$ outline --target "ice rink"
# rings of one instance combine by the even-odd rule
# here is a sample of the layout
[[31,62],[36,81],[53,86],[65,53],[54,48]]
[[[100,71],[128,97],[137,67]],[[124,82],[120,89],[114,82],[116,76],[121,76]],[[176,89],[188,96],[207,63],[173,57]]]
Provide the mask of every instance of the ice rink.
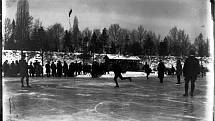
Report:
[[[129,80],[118,80],[120,88],[114,88],[115,84],[111,76],[103,76],[100,78],[81,77],[71,78],[46,78],[48,77],[40,78],[30,78],[32,88],[26,88],[28,87],[21,88],[20,79],[16,77],[12,78],[7,77],[3,79],[3,104],[4,120],[7,121],[208,121],[207,114],[213,112],[207,112],[208,100],[206,95],[208,86],[207,81],[214,81],[212,80],[206,80],[206,77],[199,77],[196,83],[196,87],[193,98],[189,97],[183,97],[184,89],[183,77],[181,85],[174,85],[177,81],[175,76],[165,76],[163,85],[159,83],[159,79],[154,75],[151,75],[148,81],[144,76],[140,76],[132,77],[133,81],[129,83]],[[124,76],[128,76],[125,73]]]

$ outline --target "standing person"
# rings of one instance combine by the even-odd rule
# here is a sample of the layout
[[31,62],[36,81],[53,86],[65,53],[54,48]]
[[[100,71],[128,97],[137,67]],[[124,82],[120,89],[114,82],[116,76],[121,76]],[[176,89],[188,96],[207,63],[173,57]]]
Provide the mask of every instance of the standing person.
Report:
[[114,72],[115,76],[114,75],[114,80],[116,84],[115,88],[119,88],[119,86],[117,80],[118,76],[121,80],[128,79],[129,79],[130,83],[132,81],[131,78],[132,77],[122,77],[121,72],[122,74],[122,68],[121,70],[120,63],[119,62],[115,62],[112,66],[112,68]]
[[176,63],[176,71],[177,79],[177,83],[175,84],[180,84],[180,77],[182,73],[182,67],[180,59],[178,59]]
[[149,76],[151,72],[151,70],[148,64],[147,63],[146,61],[144,67],[144,68],[146,75],[147,79],[149,79],[148,75]]
[[6,60],[3,64],[3,68],[4,76],[8,76],[9,68],[8,60]]
[[164,73],[166,69],[166,68],[163,62],[162,61],[161,59],[160,61],[157,68],[158,72],[158,78],[160,79],[160,83],[163,83]]
[[32,64],[32,62],[30,62],[29,69],[29,71],[30,77],[34,77],[35,70]]
[[51,66],[50,68],[50,62],[48,61],[46,65],[45,65],[47,77],[50,77],[50,72],[51,68],[50,70]]
[[57,64],[57,76],[60,77],[62,76],[62,65],[60,61],[58,61]]
[[63,69],[64,77],[68,76],[68,63],[67,65],[66,61],[64,61]]
[[189,81],[191,81],[191,89],[190,96],[193,96],[193,94],[195,86],[195,82],[200,71],[200,67],[198,59],[197,59],[194,57],[195,53],[194,49],[193,51],[192,49],[189,54],[191,55],[185,60],[183,71],[183,74],[185,78],[185,94],[182,96],[188,96],[188,91]]
[[39,75],[39,63],[37,59],[36,62],[34,64],[36,77],[39,77],[40,73]]
[[52,75],[54,77],[56,77],[56,70],[57,68],[55,64],[54,63],[53,61],[51,65]]
[[16,67],[15,72],[17,76],[19,72],[19,63],[17,59],[15,63],[15,69]]
[[30,87],[29,82],[28,68],[28,64],[27,63],[24,59],[25,55],[22,55],[21,60],[19,65],[20,65],[19,69],[20,68],[21,84],[21,87],[24,87],[24,83],[23,82],[24,78],[26,78],[26,81],[27,87]]
[[78,74],[78,64],[76,60],[74,64],[74,68],[75,76],[79,75]]
[[16,76],[15,71],[15,67],[16,69],[15,64],[13,60],[10,66],[11,74],[11,76]]
[[69,66],[69,77],[74,77],[74,71],[75,73],[74,64],[72,61]]

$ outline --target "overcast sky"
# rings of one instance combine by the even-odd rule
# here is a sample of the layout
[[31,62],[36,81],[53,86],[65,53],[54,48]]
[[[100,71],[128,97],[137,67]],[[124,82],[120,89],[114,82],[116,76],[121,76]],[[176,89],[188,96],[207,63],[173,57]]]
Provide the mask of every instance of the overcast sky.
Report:
[[[208,37],[207,32],[209,27],[208,20],[210,20],[210,10],[209,6],[210,4],[209,0],[29,0],[30,8],[30,15],[41,20],[44,26],[47,27],[57,22],[62,24],[67,30],[69,26],[69,20],[68,13],[70,9],[74,9],[70,19],[73,25],[74,16],[77,16],[79,21],[79,28],[82,30],[87,27],[91,29],[103,29],[104,27],[108,28],[111,24],[118,23],[122,28],[126,28],[131,30],[138,27],[138,25],[143,25],[147,30],[151,30],[157,33],[162,35],[162,37],[166,36],[171,28],[175,26],[181,29],[185,29],[185,32],[189,34],[192,40],[201,32]],[[16,9],[17,5],[17,0],[6,0],[6,17],[15,18]]]

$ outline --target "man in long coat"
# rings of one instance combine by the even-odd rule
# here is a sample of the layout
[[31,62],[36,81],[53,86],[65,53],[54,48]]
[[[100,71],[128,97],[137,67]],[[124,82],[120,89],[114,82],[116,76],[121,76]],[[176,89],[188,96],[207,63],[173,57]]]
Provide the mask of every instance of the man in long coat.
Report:
[[190,55],[185,61],[183,70],[183,74],[185,78],[185,94],[182,96],[188,96],[188,88],[190,80],[191,82],[191,90],[190,95],[193,96],[193,94],[195,86],[195,82],[200,71],[200,67],[198,59],[197,59],[194,57],[195,53],[195,51],[193,50],[190,51]]

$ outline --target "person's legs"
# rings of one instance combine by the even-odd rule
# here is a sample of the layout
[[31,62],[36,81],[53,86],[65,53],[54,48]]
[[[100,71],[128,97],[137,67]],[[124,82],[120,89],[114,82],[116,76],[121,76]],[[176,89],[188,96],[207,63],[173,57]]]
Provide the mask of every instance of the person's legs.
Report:
[[119,87],[117,80],[118,76],[119,75],[115,75],[114,78],[114,82],[115,80],[116,86],[114,87]]
[[182,96],[188,96],[188,91],[189,83],[189,79],[185,78],[185,94]]
[[193,96],[193,94],[195,87],[195,80],[193,78],[191,81],[191,90],[190,95]]
[[177,75],[177,83],[175,84],[180,84],[180,75]]
[[160,79],[160,83],[163,83],[163,77],[158,78]]
[[24,82],[23,84],[24,76],[21,76],[21,87],[24,87]]
[[28,87],[30,87],[29,82],[29,76],[26,76],[26,83]]
[[149,73],[145,73],[148,74],[146,75],[147,79],[149,79],[148,75],[149,76]]

